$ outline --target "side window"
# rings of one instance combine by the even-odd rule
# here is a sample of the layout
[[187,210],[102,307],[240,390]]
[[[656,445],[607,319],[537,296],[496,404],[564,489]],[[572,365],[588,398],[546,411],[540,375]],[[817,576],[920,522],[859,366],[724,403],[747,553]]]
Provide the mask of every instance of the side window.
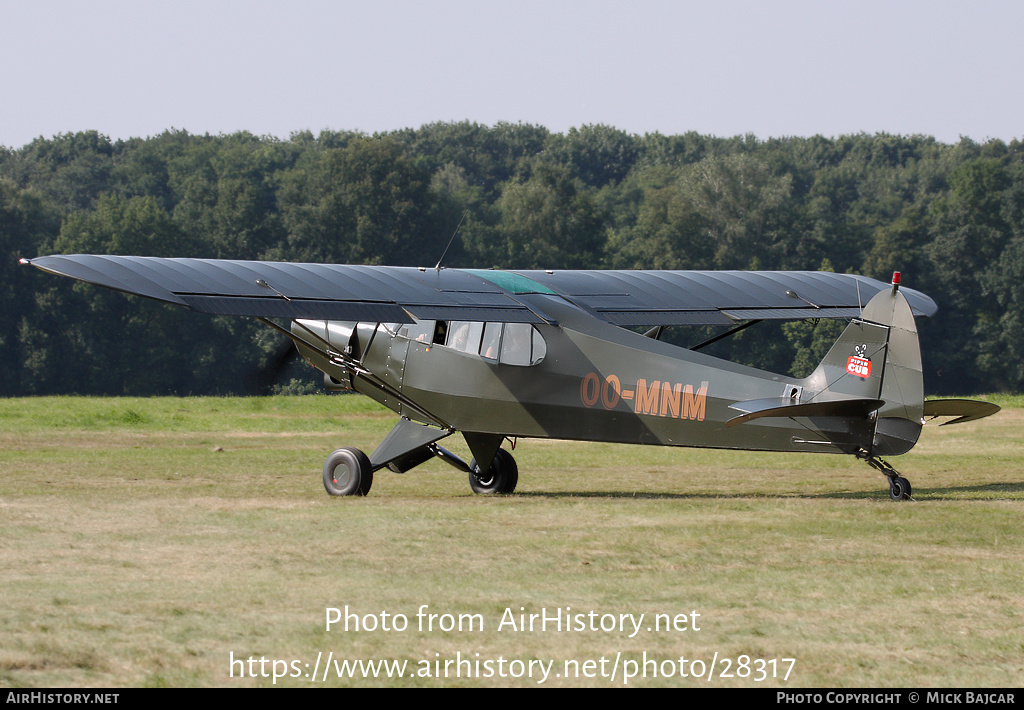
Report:
[[546,354],[546,342],[540,332],[536,328],[532,328],[532,342],[531,365],[537,364],[545,358]]
[[477,354],[479,350],[484,323],[478,322],[474,322],[452,321],[449,327],[447,345],[452,348],[466,353]]
[[483,336],[480,350],[480,354],[486,359],[494,361],[498,360],[502,329],[502,323],[489,322],[484,324]]
[[426,321],[402,327],[401,334],[411,339],[429,341],[469,354],[478,355],[487,360],[507,365],[526,366],[538,364],[546,356],[546,343],[538,330],[528,323],[508,323],[457,321]]
[[399,335],[418,342],[431,342],[435,327],[435,321],[420,321],[410,324],[403,324],[399,330]]
[[533,329],[531,325],[526,323],[505,323],[499,361],[504,364],[525,366],[533,364],[532,353]]
[[438,320],[435,325],[432,341],[435,344],[441,345],[445,344],[448,330],[448,321]]

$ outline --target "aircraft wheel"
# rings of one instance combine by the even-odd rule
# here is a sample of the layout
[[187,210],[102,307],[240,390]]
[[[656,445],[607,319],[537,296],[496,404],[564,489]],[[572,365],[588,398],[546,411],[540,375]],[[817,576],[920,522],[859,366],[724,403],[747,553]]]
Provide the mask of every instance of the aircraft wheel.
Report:
[[912,496],[912,488],[911,484],[907,478],[901,477],[900,478],[901,483],[904,490],[903,494],[904,500],[910,500]]
[[910,483],[906,478],[900,477],[890,478],[890,496],[893,501],[910,500],[912,493],[912,488]]
[[518,468],[513,456],[503,449],[499,449],[488,471],[478,474],[475,458],[470,464],[469,483],[474,493],[481,494],[493,494],[500,493],[509,494],[514,491],[518,481]]
[[358,449],[346,447],[336,450],[328,457],[323,470],[323,482],[327,493],[333,496],[346,496],[355,495],[364,496],[369,493],[373,480],[373,473],[372,466],[367,456]]

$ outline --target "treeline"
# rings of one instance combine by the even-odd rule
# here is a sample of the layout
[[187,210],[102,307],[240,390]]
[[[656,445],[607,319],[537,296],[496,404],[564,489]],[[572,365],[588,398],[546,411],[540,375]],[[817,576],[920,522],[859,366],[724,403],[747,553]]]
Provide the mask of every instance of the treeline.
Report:
[[[53,253],[94,253],[434,266],[461,220],[461,228],[443,263],[450,267],[726,269],[819,269],[863,273],[888,282],[894,269],[904,272],[904,284],[932,295],[941,311],[920,324],[929,394],[1024,390],[1024,143],[964,139],[952,146],[925,136],[863,135],[759,140],[753,136],[634,135],[600,124],[559,134],[531,124],[492,125],[440,123],[373,136],[352,132],[295,133],[287,140],[240,134],[213,136],[170,130],[156,137],[113,142],[94,131],[39,139],[19,149],[0,148],[0,362],[0,394],[198,394],[266,391],[281,359],[280,336],[250,320],[208,317],[54,277],[17,265],[18,258]],[[753,328],[722,345],[721,355],[777,371],[804,374],[825,352],[837,334],[837,324],[823,321]],[[701,334],[680,332],[680,342],[699,342]]]

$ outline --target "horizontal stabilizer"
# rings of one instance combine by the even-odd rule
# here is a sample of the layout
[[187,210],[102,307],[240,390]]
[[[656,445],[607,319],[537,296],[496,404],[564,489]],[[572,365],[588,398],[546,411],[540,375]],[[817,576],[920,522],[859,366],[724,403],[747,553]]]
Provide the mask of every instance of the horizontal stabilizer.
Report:
[[954,416],[958,418],[942,423],[940,426],[977,420],[994,414],[1002,409],[997,405],[982,401],[958,399],[944,399],[924,401],[924,416],[930,418],[945,416]]
[[832,416],[859,417],[866,416],[884,405],[884,400],[863,398],[853,398],[825,401],[807,402],[803,403],[786,397],[780,397],[747,401],[734,404],[729,407],[745,413],[727,421],[725,426],[730,427],[760,418],[771,417],[779,418]]

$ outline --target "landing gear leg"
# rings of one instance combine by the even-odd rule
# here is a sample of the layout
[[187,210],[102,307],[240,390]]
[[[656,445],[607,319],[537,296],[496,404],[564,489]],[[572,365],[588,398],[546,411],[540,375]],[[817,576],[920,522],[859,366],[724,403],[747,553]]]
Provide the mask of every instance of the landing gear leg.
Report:
[[874,456],[866,455],[857,456],[864,459],[871,466],[887,477],[889,483],[891,499],[895,501],[912,500],[912,488],[909,480],[903,477],[889,464],[883,460]]

